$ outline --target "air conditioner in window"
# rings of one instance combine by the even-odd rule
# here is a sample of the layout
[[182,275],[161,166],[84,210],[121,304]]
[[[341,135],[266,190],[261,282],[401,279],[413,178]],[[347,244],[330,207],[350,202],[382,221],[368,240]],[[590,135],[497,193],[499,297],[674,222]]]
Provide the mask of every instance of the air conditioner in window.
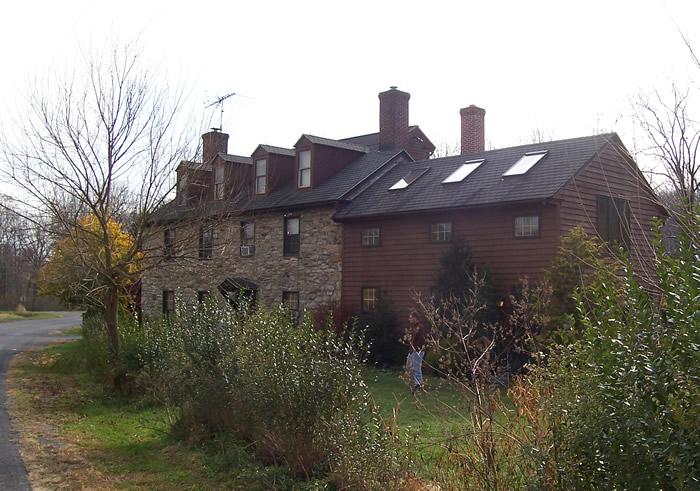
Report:
[[241,246],[240,251],[241,256],[245,257],[252,256],[254,253],[254,246]]

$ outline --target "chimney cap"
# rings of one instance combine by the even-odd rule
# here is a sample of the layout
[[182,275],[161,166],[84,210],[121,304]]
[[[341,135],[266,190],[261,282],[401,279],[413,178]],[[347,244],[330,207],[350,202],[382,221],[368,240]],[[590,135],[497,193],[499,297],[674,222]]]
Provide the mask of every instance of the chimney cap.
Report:
[[399,87],[396,86],[390,86],[390,90],[395,90]]

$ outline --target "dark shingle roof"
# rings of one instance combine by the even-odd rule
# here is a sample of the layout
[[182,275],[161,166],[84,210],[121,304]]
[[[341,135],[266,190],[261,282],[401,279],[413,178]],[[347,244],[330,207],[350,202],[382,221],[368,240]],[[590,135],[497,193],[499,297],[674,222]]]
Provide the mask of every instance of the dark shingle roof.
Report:
[[278,190],[266,196],[253,198],[245,208],[250,211],[280,208],[287,208],[332,202],[340,200],[379,169],[402,152],[393,151],[387,152],[377,151],[362,155],[357,159],[329,178],[317,187],[306,191],[296,191],[294,182],[290,181]]
[[229,162],[253,165],[252,164],[252,158],[250,157],[241,156],[222,153],[217,154],[225,161]]
[[[474,206],[551,198],[586,164],[611,140],[620,141],[615,133],[557,141],[525,145],[464,155],[412,162],[395,167],[375,182],[357,198],[336,214],[337,219]],[[547,154],[524,175],[501,177],[505,172],[526,153],[546,150]],[[485,159],[484,163],[462,182],[441,184],[446,178],[467,160]],[[390,187],[413,170],[426,167],[430,169],[406,189],[388,191]]]
[[297,152],[293,149],[291,149],[280,147],[263,144],[261,144],[260,147],[270,154],[278,154],[288,156],[295,156]]
[[306,137],[311,143],[317,144],[343,149],[352,150],[360,152],[367,152],[368,150],[365,145],[361,145],[354,143],[349,143],[345,141],[336,140],[319,137],[305,134],[301,137]]

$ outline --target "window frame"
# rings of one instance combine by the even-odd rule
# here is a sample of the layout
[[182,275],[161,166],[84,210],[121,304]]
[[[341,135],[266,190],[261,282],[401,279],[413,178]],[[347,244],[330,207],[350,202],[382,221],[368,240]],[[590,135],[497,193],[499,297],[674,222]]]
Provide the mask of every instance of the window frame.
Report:
[[[361,230],[361,247],[368,247],[368,248],[381,246],[381,227],[378,226],[374,227],[366,227]],[[376,235],[371,235],[367,234],[367,232],[377,230]],[[370,241],[365,239],[375,239],[376,237],[376,241],[368,242]]]
[[[259,159],[256,159],[254,164],[255,184],[255,194],[261,195],[262,194],[266,194],[267,190],[267,158],[263,158]],[[261,162],[263,166],[263,172],[261,175],[259,172],[259,167],[258,166]]]
[[[312,169],[311,148],[306,150],[300,150],[298,153],[298,162],[297,189],[306,189],[311,187],[311,167]],[[308,165],[302,168],[302,155],[308,155]],[[303,176],[307,176],[308,183],[305,185],[302,184],[303,180]]]
[[163,254],[166,259],[170,259],[174,258],[176,251],[176,245],[177,241],[175,228],[166,228],[164,231],[164,237]]
[[[239,250],[241,257],[246,257],[255,255],[255,222],[251,221],[241,221],[240,224],[240,250]],[[249,255],[242,255],[243,247],[250,247]],[[248,227],[252,227],[252,233],[249,238],[246,231]]]
[[[361,289],[361,312],[364,313],[374,312],[377,310],[379,303],[381,299],[381,288],[374,286],[362,286]],[[373,298],[366,297],[364,293],[370,293],[370,292],[374,293]],[[370,301],[373,305],[367,305]]]
[[225,168],[221,166],[214,167],[214,200],[223,200],[225,193]]
[[597,200],[596,226],[598,235],[603,242],[614,247],[621,247],[629,251],[631,238],[631,211],[630,200],[626,198],[603,195],[598,195]]
[[206,302],[211,295],[211,292],[208,290],[198,290],[197,295],[198,293],[198,304],[202,304]]
[[[299,320],[300,308],[300,298],[299,291],[288,291],[286,290],[282,292],[282,305],[292,313],[295,320]],[[291,296],[296,296],[296,301],[295,305],[291,305],[289,301]]]
[[174,290],[162,290],[162,311],[163,315],[167,316],[171,315],[175,313],[175,294]]
[[199,259],[210,259],[213,257],[214,243],[214,228],[210,226],[200,226],[199,233]]
[[[301,247],[301,220],[299,215],[294,215],[292,216],[285,216],[283,223],[283,256],[299,256]],[[297,234],[288,234],[289,224],[292,220],[296,220],[297,224]]]
[[[453,241],[454,235],[454,228],[453,221],[436,221],[430,223],[430,243],[449,243]],[[449,224],[449,238],[440,238],[440,233],[445,234],[445,231],[435,230],[436,225],[438,227],[441,225],[446,225]]]
[[[513,238],[518,240],[525,239],[529,239],[540,238],[541,234],[541,218],[539,214],[533,215],[518,215],[513,218]],[[536,224],[536,234],[524,235],[518,233],[518,220],[521,219],[526,219],[524,218],[530,219],[535,218],[537,223]],[[528,224],[529,227],[532,227],[532,224]]]
[[177,206],[184,206],[187,202],[188,197],[187,194],[187,183],[188,179],[186,174],[182,173],[177,178]]

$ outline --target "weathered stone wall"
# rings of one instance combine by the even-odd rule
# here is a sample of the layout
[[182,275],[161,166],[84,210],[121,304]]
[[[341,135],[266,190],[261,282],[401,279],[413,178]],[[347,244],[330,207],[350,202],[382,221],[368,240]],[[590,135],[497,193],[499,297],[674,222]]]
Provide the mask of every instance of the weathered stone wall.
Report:
[[[340,301],[342,265],[341,256],[342,226],[332,221],[333,207],[325,207],[290,213],[286,216],[300,216],[300,252],[298,256],[283,256],[284,213],[269,213],[252,217],[235,217],[215,227],[213,258],[203,259],[197,258],[198,240],[197,228],[187,228],[183,226],[177,229],[178,240],[189,236],[188,244],[179,244],[180,257],[160,262],[157,267],[147,270],[142,281],[142,307],[146,316],[161,315],[164,290],[174,290],[184,301],[195,302],[199,291],[207,291],[220,296],[217,288],[226,278],[241,278],[256,284],[258,301],[270,306],[281,304],[283,291],[299,291],[300,309],[311,309],[323,303]],[[242,221],[255,222],[255,254],[249,257],[240,257],[240,225]],[[159,249],[158,244],[150,244],[152,250]],[[162,233],[153,240],[162,241]]]

